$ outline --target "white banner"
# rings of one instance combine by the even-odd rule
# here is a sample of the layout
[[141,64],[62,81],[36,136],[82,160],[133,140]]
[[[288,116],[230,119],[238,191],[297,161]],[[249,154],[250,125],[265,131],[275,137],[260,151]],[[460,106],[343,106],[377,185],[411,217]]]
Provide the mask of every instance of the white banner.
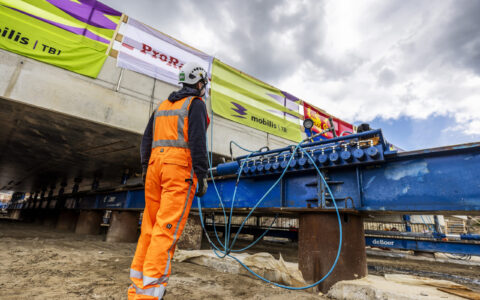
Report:
[[166,82],[178,86],[178,76],[179,70],[186,62],[196,62],[203,66],[211,75],[211,68],[213,57],[193,49],[160,32],[153,29],[129,17],[128,23],[123,23],[119,31],[124,37],[121,44],[116,42],[114,49],[118,50],[119,54],[117,58],[117,66],[123,68],[129,69]]

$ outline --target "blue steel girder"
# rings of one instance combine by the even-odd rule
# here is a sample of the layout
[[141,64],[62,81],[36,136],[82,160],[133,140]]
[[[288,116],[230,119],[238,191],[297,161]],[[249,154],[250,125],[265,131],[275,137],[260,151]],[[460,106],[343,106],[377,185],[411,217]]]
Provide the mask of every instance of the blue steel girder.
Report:
[[[473,215],[480,215],[480,143],[398,153],[386,151],[376,158],[382,161],[370,161],[367,165],[353,161],[352,165],[324,165],[321,169],[329,185],[338,207],[346,212],[356,212],[372,214],[391,213],[423,213],[444,214],[467,213]],[[312,211],[333,211],[332,195],[329,194],[321,178],[312,167],[298,167],[288,171],[283,179],[276,185],[259,206],[262,210],[291,212]],[[64,209],[144,209],[144,190],[124,190],[116,192],[105,192],[64,195],[65,199]],[[242,177],[238,184],[236,198],[233,207],[237,209],[248,209],[254,207],[258,201],[277,180],[281,176],[277,173],[251,174]],[[233,191],[237,184],[235,175],[216,178],[216,185],[226,207],[231,208]],[[207,193],[201,200],[203,208],[221,208],[213,183],[210,182]],[[49,209],[55,203],[48,197],[37,199],[30,199],[25,206],[32,209]],[[18,208],[24,208],[24,203],[13,203]]]
[[[478,143],[386,155],[386,161],[365,165],[347,166],[339,168],[322,168],[339,208],[368,213],[395,213],[399,212],[449,214],[461,212],[472,214],[480,214],[480,145]],[[263,208],[277,208],[292,209],[317,208],[321,211],[334,209],[331,198],[315,170],[298,170],[288,172],[259,206]],[[279,178],[278,173],[258,176],[242,177],[238,184],[234,208],[252,208],[272,184]],[[236,175],[229,178],[217,179],[216,185],[226,207],[231,207],[233,193],[236,183]],[[207,193],[201,200],[204,208],[219,208],[220,204],[214,188],[211,183]]]
[[380,168],[367,168],[361,171],[362,191],[362,210],[383,211],[398,211],[421,212],[430,211],[439,212],[443,211],[480,212],[480,152],[478,146],[468,149],[473,151],[452,150],[442,153],[428,153],[399,156],[394,160],[388,162]]
[[476,243],[456,241],[446,241],[424,240],[407,239],[367,236],[366,238],[366,246],[387,248],[396,249],[429,252],[440,252],[456,254],[475,255],[480,255],[480,243]]

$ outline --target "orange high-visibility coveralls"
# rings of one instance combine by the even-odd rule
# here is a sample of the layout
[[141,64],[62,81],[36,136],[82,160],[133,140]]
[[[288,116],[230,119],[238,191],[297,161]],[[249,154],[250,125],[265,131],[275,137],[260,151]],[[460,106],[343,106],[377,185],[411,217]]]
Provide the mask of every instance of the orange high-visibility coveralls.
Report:
[[128,299],[162,299],[171,271],[171,263],[176,243],[181,235],[187,220],[196,189],[197,180],[192,167],[192,160],[188,146],[188,113],[191,102],[195,97],[187,97],[173,103],[167,100],[163,101],[156,110],[153,128],[153,134],[152,151],[149,162],[145,185],[145,207],[142,221],[141,232],[134,258],[131,266],[130,277],[133,283],[128,290]]

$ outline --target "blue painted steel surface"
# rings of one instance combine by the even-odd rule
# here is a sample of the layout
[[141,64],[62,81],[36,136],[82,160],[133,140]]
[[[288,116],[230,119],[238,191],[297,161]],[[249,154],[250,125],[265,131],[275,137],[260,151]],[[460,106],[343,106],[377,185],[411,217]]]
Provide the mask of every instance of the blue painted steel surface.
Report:
[[[452,150],[442,153],[435,153],[415,154],[398,158],[391,158],[385,163],[361,167],[325,170],[328,181],[339,207],[354,208],[361,211],[387,212],[391,211],[406,212],[426,212],[453,211],[480,212],[480,147],[473,147],[464,152]],[[261,207],[290,207],[294,208],[319,207],[333,209],[333,205],[329,204],[330,196],[325,194],[325,189],[319,179],[313,172],[296,172],[287,174],[281,182],[272,192]],[[264,176],[241,178],[234,207],[243,208],[252,207],[278,176]],[[236,178],[216,180],[222,198],[230,205]],[[209,188],[206,195],[202,198],[203,204],[206,208],[220,207],[214,188]],[[344,203],[348,197],[352,199]]]
[[366,244],[367,246],[388,248],[419,251],[430,252],[441,252],[457,254],[461,254],[480,255],[480,243],[451,242],[426,240],[401,239],[378,237],[366,237]]
[[129,193],[115,192],[117,193],[111,193],[104,195],[97,195],[97,207],[103,209],[115,209],[122,208],[126,207],[126,203],[128,198],[129,198]]
[[89,196],[84,196],[79,198],[77,201],[76,206],[75,208],[82,209],[90,209],[94,208],[95,209],[99,208],[98,197],[95,195],[87,195]]
[[426,156],[409,158],[390,162],[378,168],[365,169],[361,171],[362,189],[362,210],[427,211],[431,210],[444,211],[452,210],[473,211],[480,211],[480,156],[477,148],[475,153],[466,153],[452,154],[445,156],[430,157]]
[[[380,213],[397,212],[430,212],[441,213],[466,212],[472,214],[480,214],[480,144],[467,144],[463,145],[401,153],[389,152],[378,161],[371,161],[365,165],[354,164],[332,169],[329,164],[321,166],[322,171],[326,175],[334,197],[341,208],[352,208],[359,211]],[[302,168],[289,171],[260,207],[274,207],[299,208],[316,207],[334,210],[331,200],[331,196],[326,193],[325,188],[313,170]],[[278,174],[265,173],[259,174],[255,171],[250,170],[240,180],[234,207],[239,208],[251,208],[278,177]],[[216,181],[221,197],[230,206],[236,178],[229,178]],[[221,207],[214,188],[209,188],[206,195],[202,199],[202,204],[208,208]],[[387,145],[378,144],[377,148],[381,153]],[[316,155],[317,161],[321,161],[326,154]],[[283,162],[282,153],[275,158]],[[227,168],[233,170],[232,162]],[[260,158],[255,165],[257,170]],[[278,173],[283,170],[280,166]]]
[[465,240],[475,240],[480,241],[480,235],[478,234],[460,234],[460,239]]
[[[331,156],[334,150],[341,154],[346,149],[355,156],[355,150],[362,150],[366,159],[360,164],[356,158],[351,159],[345,155],[333,158],[340,161],[339,165],[332,166],[331,158],[320,167],[325,176],[340,209],[348,208],[367,213],[413,212],[442,214],[450,214],[454,212],[480,213],[480,143],[399,153],[389,151],[380,130],[307,144],[306,150],[313,154],[317,163],[325,156]],[[259,206],[263,208],[280,208],[289,209],[320,208],[324,210],[334,210],[332,199],[310,162],[296,152],[294,161],[284,177]],[[216,180],[217,187],[226,207],[231,207],[233,191],[238,183],[234,208],[251,208],[276,181],[283,170],[281,164],[290,157],[292,148],[288,147],[277,150],[268,151],[249,159],[248,170],[237,184],[236,176]],[[93,194],[66,195],[66,208],[85,209],[142,209],[144,205],[144,190],[127,191]],[[204,208],[220,208],[220,203],[211,182],[207,192],[201,200]],[[230,173],[238,171],[238,161],[217,166],[217,171]],[[47,208],[50,198],[29,199],[35,208]],[[11,207],[24,205],[20,203],[12,203]]]
[[143,209],[145,205],[144,194],[144,190],[132,190],[130,191],[126,191],[106,193],[99,194],[85,195],[76,197],[71,195],[66,198],[64,208],[69,209],[106,209],[110,210],[123,209]]
[[[311,143],[304,143],[303,146],[306,147],[314,147],[318,146],[322,147],[326,145],[333,145],[343,143],[346,141],[354,141],[368,139],[374,136],[379,137],[379,143],[386,148],[388,148],[380,129],[369,131],[351,135],[340,137],[330,139]],[[286,147],[273,150],[258,152],[250,156],[250,158],[272,154],[277,154],[283,152],[290,151],[292,150],[292,146]],[[247,158],[248,154],[244,156],[237,157],[237,160],[241,160]]]
[[139,209],[137,208],[143,209],[145,206],[145,197],[144,190],[138,190],[134,191],[129,191],[128,193],[129,195],[128,200],[125,206],[125,208],[132,209]]
[[[321,142],[307,143],[302,146],[315,160],[319,167],[324,168],[355,167],[353,166],[384,162],[385,158],[384,153],[388,150],[389,146],[383,142],[383,138],[379,130],[369,132],[356,135],[350,135],[346,137],[327,140]],[[289,147],[280,149],[268,151],[254,154],[249,157],[240,157],[236,161],[218,165],[216,171],[218,175],[237,174],[242,163],[246,163],[242,172],[244,176],[261,176],[273,174],[279,174],[283,172],[285,168],[289,168],[288,173],[302,171],[316,171],[311,162],[307,163],[308,159],[304,153],[300,151],[293,153],[295,147]],[[266,166],[279,163],[279,167],[268,167]],[[289,160],[293,155],[293,160]]]

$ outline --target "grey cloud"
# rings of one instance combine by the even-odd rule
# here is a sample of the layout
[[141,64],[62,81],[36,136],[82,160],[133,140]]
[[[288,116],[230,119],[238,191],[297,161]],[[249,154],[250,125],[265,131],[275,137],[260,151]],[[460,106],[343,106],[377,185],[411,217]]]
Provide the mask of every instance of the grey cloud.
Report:
[[[196,18],[219,36],[222,44],[226,46],[217,53],[220,58],[227,63],[231,62],[228,51],[233,51],[242,59],[233,66],[247,73],[269,83],[277,82],[295,72],[303,62],[312,65],[319,73],[323,74],[322,79],[337,79],[350,75],[363,61],[353,54],[340,60],[325,56],[322,52],[326,27],[324,20],[325,16],[325,1],[310,0],[297,3],[298,7],[296,13],[288,14],[277,20],[273,15],[273,11],[286,4],[289,0],[275,1],[216,1],[212,0],[194,1],[162,1],[150,0],[138,1],[133,6],[131,1],[121,0],[104,0],[103,2],[166,33],[181,39],[178,28],[182,26],[182,20],[189,18]],[[280,36],[293,29],[293,47],[288,48],[272,37],[276,35]],[[233,32],[225,32],[222,15],[225,10],[236,26]]]
[[[325,34],[328,28],[325,20],[326,10],[325,1],[308,0],[293,2],[298,6],[296,12],[278,19],[274,17],[273,12],[286,3],[292,3],[288,0],[268,1],[254,0],[250,1],[240,1],[228,0],[224,1],[206,0],[163,1],[153,0],[136,1],[118,0],[101,0],[105,3],[125,12],[129,15],[162,31],[182,40],[181,31],[182,26],[186,26],[186,20],[198,20],[199,32],[205,28],[216,35],[221,45],[216,54],[220,59],[249,74],[271,84],[281,81],[297,71],[300,66],[307,66],[308,73],[312,75],[312,81],[341,81],[345,83],[345,89],[333,96],[339,103],[347,99],[350,80],[354,81],[355,72],[363,66],[370,66],[369,71],[376,75],[377,79],[370,88],[389,86],[393,84],[405,82],[414,73],[420,73],[429,70],[434,74],[441,72],[449,72],[453,69],[468,69],[480,74],[480,35],[478,31],[480,23],[480,1],[437,1],[395,0],[378,3],[370,7],[368,13],[362,16],[360,32],[372,36],[379,40],[393,36],[407,28],[402,39],[394,42],[395,51],[391,50],[381,53],[367,52],[375,46],[366,45],[362,56],[356,51],[341,56],[337,54],[333,57],[326,55]],[[274,37],[283,35],[288,31],[293,31],[293,48],[278,42]],[[227,20],[235,24],[231,32],[225,29]],[[395,55],[381,57],[386,53]],[[231,58],[238,57],[238,61]]]
[[387,86],[387,87],[391,85],[395,82],[396,77],[395,72],[388,68],[383,68],[378,75],[378,83],[382,86]]
[[433,45],[433,50],[436,50],[442,57],[443,62],[457,67],[470,69],[480,76],[480,1],[456,1],[452,6],[452,15],[444,25],[438,29],[443,33]]
[[480,1],[439,1],[434,5],[430,2],[395,1],[378,10],[377,22],[388,24],[392,27],[402,28],[402,26],[417,26],[410,36],[399,42],[398,48],[406,57],[403,67],[403,73],[420,72],[427,70],[433,72],[450,72],[454,69],[469,69],[480,75],[480,35],[478,30],[480,26]]
[[[281,18],[277,20],[273,17],[273,11],[287,2],[288,1],[263,1],[249,2],[241,2],[237,1],[229,2],[227,6],[230,15],[237,25],[235,31],[224,37],[227,44],[239,54],[242,59],[238,68],[262,80],[269,82],[276,81],[295,72],[297,67],[303,62],[316,55],[315,51],[321,49],[323,37],[323,28],[319,24],[323,17],[323,5],[320,1],[314,5],[299,3],[300,7],[296,13]],[[287,48],[272,37],[276,35],[280,36],[289,30],[294,30],[293,39],[294,48]],[[216,24],[215,28],[221,28],[221,24]],[[227,58],[229,53],[221,53]]]
[[[181,19],[184,18],[182,1],[169,1],[147,0],[136,1],[124,0],[99,0],[102,2],[128,15],[161,31],[168,33],[165,29],[170,27],[181,26]],[[165,24],[171,24],[166,27]]]

